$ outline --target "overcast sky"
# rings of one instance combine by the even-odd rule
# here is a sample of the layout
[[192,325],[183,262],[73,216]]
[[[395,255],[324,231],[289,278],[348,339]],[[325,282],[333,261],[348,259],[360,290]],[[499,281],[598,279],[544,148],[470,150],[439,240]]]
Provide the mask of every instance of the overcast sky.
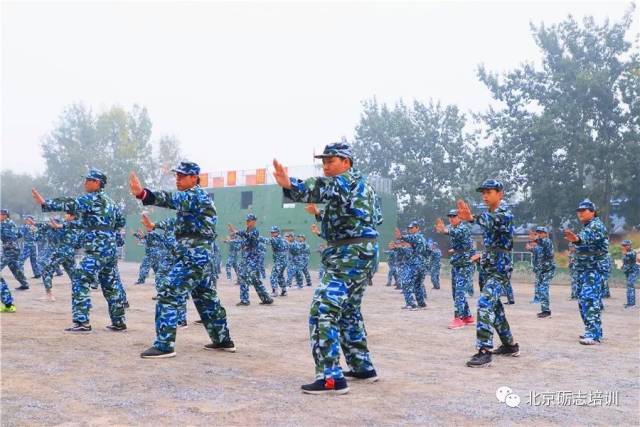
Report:
[[[631,2],[514,2],[494,3],[474,2],[392,3],[87,3],[2,3],[2,168],[22,172],[44,172],[39,140],[50,132],[64,107],[80,101],[98,112],[117,104],[129,109],[134,103],[147,106],[153,125],[153,140],[164,134],[174,134],[180,139],[185,157],[198,161],[204,170],[248,169],[266,165],[275,156],[288,165],[310,164],[312,152],[343,136],[351,137],[360,117],[361,102],[374,96],[384,102],[438,99],[474,111],[487,107],[490,93],[476,80],[477,64],[484,63],[490,70],[506,71],[526,60],[538,60],[539,54],[530,34],[529,22],[553,24],[572,14],[580,19],[585,15],[619,20]],[[637,34],[640,28],[637,17],[631,32]]]

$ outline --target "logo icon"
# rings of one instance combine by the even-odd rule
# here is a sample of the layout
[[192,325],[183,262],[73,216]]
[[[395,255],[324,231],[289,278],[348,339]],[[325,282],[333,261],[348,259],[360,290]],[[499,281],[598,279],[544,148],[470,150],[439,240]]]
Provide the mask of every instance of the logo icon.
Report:
[[521,401],[521,397],[516,394],[513,391],[510,387],[506,386],[501,386],[496,391],[496,397],[500,403],[505,403],[508,407],[513,408],[518,407]]

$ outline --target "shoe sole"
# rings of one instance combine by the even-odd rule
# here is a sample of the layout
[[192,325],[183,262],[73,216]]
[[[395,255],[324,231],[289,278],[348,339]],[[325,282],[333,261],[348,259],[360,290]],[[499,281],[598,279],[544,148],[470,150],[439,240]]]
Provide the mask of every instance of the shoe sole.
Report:
[[465,365],[468,367],[475,368],[487,368],[491,366],[492,362],[490,362],[485,364],[479,365],[469,364]]
[[210,348],[205,346],[204,348],[205,350],[214,351],[223,351],[231,353],[235,353],[236,352],[236,348],[235,347],[231,348]]
[[461,325],[463,326],[458,326],[454,327],[448,326],[447,328],[450,330],[456,330],[463,329],[465,325]]
[[378,376],[367,378],[361,378],[350,376],[344,376],[349,379],[348,380],[352,381],[351,380],[358,382],[374,383],[378,381],[379,381],[380,378]]
[[165,354],[160,355],[150,356],[141,355],[141,358],[148,359],[155,359],[172,358],[176,356],[176,353],[174,352]]
[[303,388],[302,392],[305,394],[316,395],[342,395],[348,393],[350,387],[346,387],[346,388],[338,390],[304,390]]
[[92,330],[86,331],[69,331],[65,330],[64,332],[66,333],[75,334],[89,334],[93,332]]
[[128,329],[111,329],[107,327],[105,327],[105,330],[112,332],[127,332]]

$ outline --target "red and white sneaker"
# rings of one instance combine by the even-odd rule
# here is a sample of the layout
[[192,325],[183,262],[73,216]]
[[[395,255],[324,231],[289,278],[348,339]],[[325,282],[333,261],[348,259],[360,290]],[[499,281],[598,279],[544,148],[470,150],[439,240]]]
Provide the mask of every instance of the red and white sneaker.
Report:
[[449,329],[460,329],[464,327],[466,325],[465,324],[461,318],[454,318],[450,324],[448,326]]
[[475,323],[475,319],[472,317],[474,316],[466,316],[468,317],[463,317],[462,320],[463,321],[465,325],[474,325]]

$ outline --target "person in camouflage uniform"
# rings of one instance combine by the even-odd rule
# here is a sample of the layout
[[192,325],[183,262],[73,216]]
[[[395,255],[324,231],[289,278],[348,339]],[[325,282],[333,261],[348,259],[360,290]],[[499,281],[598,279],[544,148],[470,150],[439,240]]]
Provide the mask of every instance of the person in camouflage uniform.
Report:
[[145,281],[151,269],[154,271],[154,275],[158,273],[156,269],[159,265],[159,259],[162,243],[162,241],[157,238],[151,238],[147,235],[134,234],[143,245],[144,243],[145,250],[145,254],[140,266],[138,279],[134,284],[144,284]]
[[302,234],[298,234],[297,238],[300,245],[300,256],[298,260],[299,264],[299,270],[303,276],[308,287],[312,287],[311,277],[309,271],[309,267],[311,252],[310,247],[306,240],[305,236]]
[[420,228],[417,221],[412,221],[407,228],[408,233],[402,234],[399,229],[396,229],[395,234],[396,239],[401,240],[409,244],[412,250],[407,260],[405,268],[401,273],[401,284],[405,301],[405,305],[402,309],[413,310],[417,310],[418,307],[422,308],[426,308],[426,301],[427,297],[424,285],[424,279],[427,269],[427,256],[430,256],[430,251],[427,251],[427,241],[424,236],[420,233]]
[[[483,279],[480,284],[481,294],[477,304],[476,345],[478,352],[466,364],[470,367],[480,367],[489,366],[492,360],[492,354],[510,356],[519,356],[520,352],[519,345],[515,342],[500,298],[510,281],[512,266],[511,254],[513,246],[514,218],[506,203],[503,201],[504,189],[502,182],[492,179],[483,182],[476,190],[482,193],[483,202],[489,210],[477,215],[473,215],[468,205],[462,200],[457,201],[458,215],[461,220],[477,223],[481,227],[483,234],[484,249],[482,254],[476,254],[471,257],[471,261],[479,261],[482,268]],[[491,351],[493,347],[493,328],[497,332],[502,344],[497,350]]]
[[16,290],[25,290],[29,289],[28,283],[24,273],[20,259],[20,249],[18,245],[19,231],[16,225],[10,218],[10,212],[6,209],[0,209],[0,236],[2,243],[2,250],[0,271],[8,266],[10,270],[20,285]]
[[0,307],[0,312],[12,313],[17,311],[15,306],[13,298],[7,283],[0,275],[0,302],[2,303],[2,307]]
[[397,286],[398,282],[398,277],[397,266],[396,262],[397,252],[396,248],[392,248],[390,245],[388,250],[384,251],[387,255],[387,262],[388,266],[387,281],[386,286],[392,286],[392,280]]
[[469,226],[461,221],[458,215],[458,211],[454,209],[448,212],[449,227],[446,227],[443,220],[439,218],[436,223],[436,232],[447,234],[451,237],[451,255],[450,262],[451,266],[452,296],[454,303],[454,318],[448,326],[449,329],[460,329],[465,326],[475,324],[475,320],[471,314],[466,297],[466,292],[468,288],[468,283],[472,280],[473,274],[473,265],[470,259],[475,253],[471,236],[471,231]]
[[433,289],[440,289],[440,273],[442,252],[439,248],[437,243],[433,242],[431,246],[430,272],[430,275]]
[[540,271],[539,267],[542,249],[536,242],[537,237],[536,237],[535,233],[530,233],[529,240],[524,248],[532,252],[531,262],[532,270],[534,274],[534,294],[533,298],[529,303],[535,304],[540,303],[539,290],[540,277],[539,276]]
[[85,178],[84,188],[87,194],[74,198],[63,197],[52,199],[45,199],[33,188],[32,195],[37,204],[41,206],[43,212],[61,211],[66,212],[75,212],[78,216],[78,223],[84,233],[82,237],[85,254],[80,264],[72,284],[72,309],[73,325],[64,331],[75,333],[84,333],[91,332],[89,313],[91,307],[90,292],[90,284],[99,282],[108,305],[111,322],[107,329],[113,331],[126,331],[124,304],[117,285],[116,268],[117,252],[116,235],[125,224],[125,218],[116,204],[104,191],[107,180],[106,175],[97,169],[91,169]]
[[610,294],[609,281],[612,270],[613,260],[610,254],[608,254],[605,261],[604,266],[603,288],[602,289],[601,298],[610,298]]
[[569,228],[564,231],[565,239],[574,244],[576,250],[575,255],[575,267],[578,281],[577,288],[580,313],[585,327],[585,333],[581,337],[579,342],[584,345],[592,345],[601,343],[603,335],[601,320],[602,302],[601,295],[608,254],[608,233],[604,224],[597,215],[595,204],[588,199],[584,199],[579,205],[576,211],[578,219],[583,225],[581,232],[575,233]]
[[219,245],[218,244],[215,240],[212,246],[213,256],[212,267],[213,265],[213,273],[215,277],[216,281],[216,285],[221,272],[221,268],[222,256]]
[[229,245],[229,250],[225,267],[227,280],[232,280],[231,272],[232,268],[235,273],[237,279],[238,275],[238,258],[240,253],[242,241],[233,234],[223,241]]
[[294,277],[298,289],[302,289],[304,285],[302,273],[300,269],[300,260],[302,249],[300,242],[296,240],[293,234],[289,234],[286,236],[289,252],[287,274],[287,288],[291,288]]
[[76,215],[72,212],[65,213],[65,222],[60,222],[52,219],[49,224],[35,224],[39,228],[51,228],[58,241],[43,264],[42,278],[44,287],[46,292],[46,296],[49,301],[56,301],[52,291],[52,279],[56,266],[61,265],[67,273],[72,283],[76,280],[77,268],[75,258],[76,252],[80,247],[82,243],[82,225],[76,221]]
[[239,270],[240,278],[240,302],[236,305],[241,306],[250,305],[249,296],[249,286],[253,286],[257,293],[262,305],[269,305],[273,303],[273,300],[262,283],[261,278],[260,260],[261,258],[259,246],[260,244],[260,237],[259,232],[255,226],[257,218],[254,214],[249,213],[246,218],[247,230],[237,230],[230,224],[228,225],[230,232],[235,233],[242,241],[242,252]]
[[41,277],[41,269],[38,261],[37,238],[37,229],[33,226],[28,224],[29,220],[33,221],[33,216],[29,215],[24,217],[25,222],[19,229],[19,233],[23,240],[22,250],[20,254],[20,261],[24,267],[25,262],[28,258],[30,261],[31,267],[33,274],[33,278],[37,279]]
[[622,267],[624,273],[626,277],[626,293],[627,301],[623,308],[630,308],[636,306],[635,284],[640,273],[640,267],[637,263],[637,257],[636,253],[632,248],[632,242],[629,240],[623,240],[621,243],[623,257],[622,262],[623,262]]
[[[378,248],[376,227],[382,222],[381,212],[376,211],[375,191],[358,170],[353,169],[353,157],[350,146],[344,143],[334,143],[326,146],[323,153],[317,157],[322,158],[324,177],[310,178],[304,181],[289,177],[285,168],[275,159],[273,163],[276,182],[282,187],[284,196],[296,202],[315,203],[326,203],[321,222],[321,237],[328,242],[322,257],[326,272],[319,286],[315,289],[309,315],[310,340],[315,366],[316,382],[301,386],[303,393],[316,394],[345,394],[349,389],[345,377],[374,381],[378,378],[372,363],[367,343],[363,317],[360,309],[364,292],[371,279]],[[340,364],[340,349],[344,355],[350,371],[343,373]]]
[[280,286],[280,296],[287,296],[286,280],[285,282],[284,272],[287,266],[288,245],[285,239],[280,236],[280,231],[279,227],[275,225],[271,227],[271,236],[269,240],[272,249],[273,257],[273,264],[270,279],[272,290],[272,295],[277,297],[277,290]]
[[129,179],[129,184],[132,194],[145,205],[153,205],[176,210],[175,237],[177,242],[175,262],[167,276],[163,275],[159,284],[156,305],[156,338],[152,346],[140,354],[142,358],[166,358],[175,356],[175,344],[179,310],[186,305],[187,296],[190,293],[205,328],[212,342],[203,346],[208,350],[219,350],[235,352],[235,345],[231,339],[227,323],[226,312],[218,297],[211,270],[212,244],[216,237],[217,212],[211,196],[199,186],[200,167],[195,163],[183,161],[171,171],[176,172],[176,186],[178,191],[169,192],[143,188],[136,174],[132,172]]
[[538,252],[536,282],[536,288],[538,293],[538,297],[541,305],[541,312],[537,314],[537,318],[546,318],[551,316],[550,306],[549,289],[550,283],[554,276],[556,267],[555,263],[553,243],[549,237],[546,227],[537,227],[534,233],[529,236],[536,244],[536,248],[540,248]]

